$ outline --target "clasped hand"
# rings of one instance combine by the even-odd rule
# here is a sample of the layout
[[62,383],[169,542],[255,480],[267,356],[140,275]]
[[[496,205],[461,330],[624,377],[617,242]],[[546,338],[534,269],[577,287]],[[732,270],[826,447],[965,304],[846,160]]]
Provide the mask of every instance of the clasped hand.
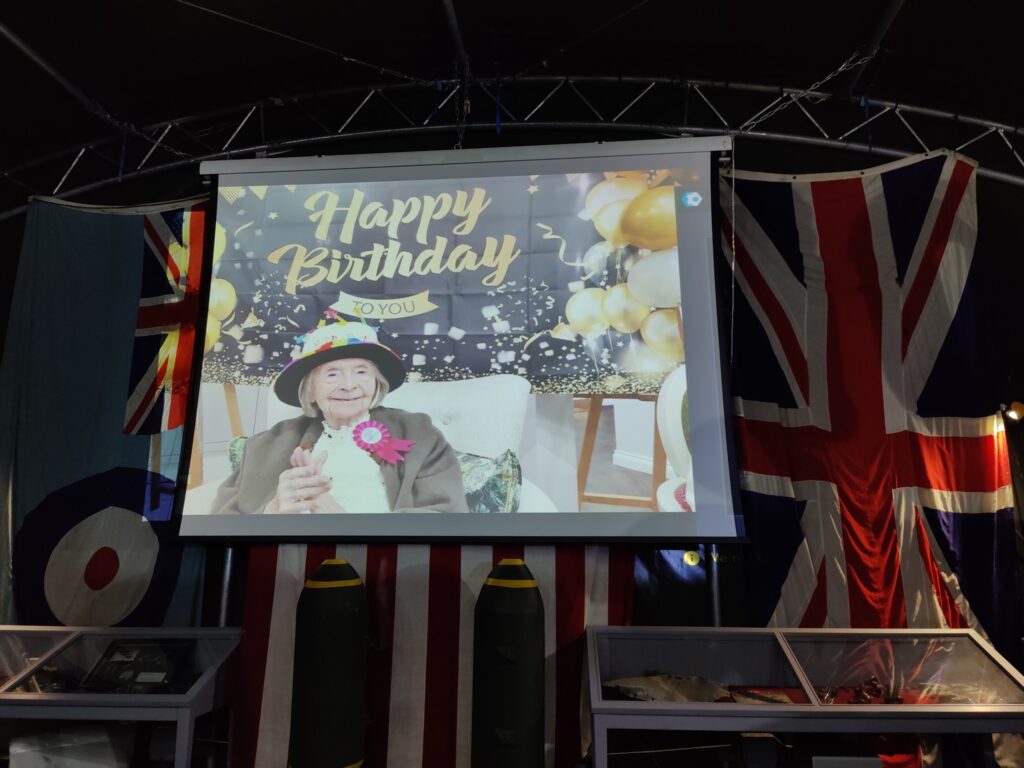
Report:
[[291,467],[280,474],[276,496],[271,503],[273,511],[281,513],[345,513],[344,509],[330,494],[332,480],[321,472],[327,457],[326,451],[314,456],[311,451],[296,447],[290,457]]

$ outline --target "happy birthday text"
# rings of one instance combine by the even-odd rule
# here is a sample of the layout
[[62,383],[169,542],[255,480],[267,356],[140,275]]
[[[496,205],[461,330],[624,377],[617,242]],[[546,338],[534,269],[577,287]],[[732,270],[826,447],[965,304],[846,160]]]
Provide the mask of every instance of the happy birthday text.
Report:
[[[462,190],[394,199],[387,203],[368,201],[362,190],[354,189],[345,197],[332,190],[318,191],[305,200],[304,207],[311,212],[307,218],[315,225],[314,236],[320,242],[336,241],[340,247],[321,245],[310,248],[300,242],[281,246],[266,256],[271,263],[287,265],[285,291],[294,295],[299,288],[314,286],[325,280],[335,284],[347,278],[355,281],[489,269],[481,279],[482,284],[492,287],[503,284],[511,264],[521,255],[513,235],[485,236],[481,249],[462,242],[450,247],[451,236],[464,237],[473,232],[482,213],[493,203],[484,188],[474,187],[471,192]],[[359,234],[367,232],[386,235],[387,242],[375,242],[370,247],[354,253],[344,248],[353,244]],[[419,247],[405,248],[400,238],[402,227],[415,226],[413,237]],[[445,234],[437,234],[431,230],[443,227]]]

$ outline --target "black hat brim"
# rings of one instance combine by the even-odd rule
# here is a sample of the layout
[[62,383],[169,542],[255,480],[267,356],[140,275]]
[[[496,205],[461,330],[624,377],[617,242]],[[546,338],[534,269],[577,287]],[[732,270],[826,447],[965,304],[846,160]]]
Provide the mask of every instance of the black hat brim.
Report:
[[298,395],[299,386],[303,378],[316,367],[333,360],[347,358],[361,358],[369,360],[376,365],[387,382],[391,391],[395,390],[405,381],[406,371],[401,359],[391,350],[383,345],[372,343],[357,343],[326,349],[292,361],[283,369],[274,382],[273,389],[277,397],[287,404],[301,407]]

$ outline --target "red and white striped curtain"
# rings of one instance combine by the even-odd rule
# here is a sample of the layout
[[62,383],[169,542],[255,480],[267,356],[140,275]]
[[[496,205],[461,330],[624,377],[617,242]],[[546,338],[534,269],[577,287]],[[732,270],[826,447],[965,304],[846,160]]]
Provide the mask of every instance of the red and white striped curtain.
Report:
[[580,707],[584,657],[583,632],[587,624],[626,624],[632,615],[634,554],[631,547],[557,546],[401,545],[389,544],[356,545],[292,544],[250,548],[241,652],[241,676],[233,744],[233,765],[261,768],[286,768],[289,737],[296,605],[306,577],[325,559],[342,558],[351,563],[365,580],[370,609],[370,640],[368,682],[368,725],[365,767],[467,768],[470,764],[473,621],[476,598],[490,570],[504,557],[522,557],[535,578],[544,600],[546,673],[545,730],[547,765],[559,768],[575,765],[581,753]]

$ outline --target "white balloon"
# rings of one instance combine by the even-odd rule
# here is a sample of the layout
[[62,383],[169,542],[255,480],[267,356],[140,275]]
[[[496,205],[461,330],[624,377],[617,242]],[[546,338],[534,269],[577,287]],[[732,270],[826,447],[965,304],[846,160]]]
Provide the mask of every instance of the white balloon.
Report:
[[583,256],[582,261],[585,270],[585,274],[589,277],[595,277],[605,270],[607,265],[608,259],[614,254],[615,250],[607,241],[599,241],[590,247]]
[[681,287],[678,254],[676,247],[656,252],[636,262],[629,271],[627,283],[632,294],[640,301],[653,307],[675,307],[681,303]]

